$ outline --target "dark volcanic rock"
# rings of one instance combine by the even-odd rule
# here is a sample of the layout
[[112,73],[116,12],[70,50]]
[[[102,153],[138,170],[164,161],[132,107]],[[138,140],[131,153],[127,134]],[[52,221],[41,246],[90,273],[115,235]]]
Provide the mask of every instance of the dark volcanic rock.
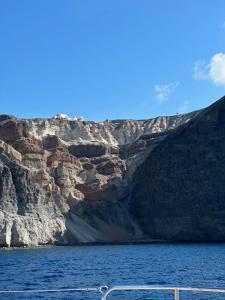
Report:
[[225,126],[225,97],[201,112],[186,124],[181,126],[155,147],[146,160],[137,170],[134,176],[133,181],[131,200],[131,210],[145,231],[151,238],[171,240],[188,241],[225,241]]
[[69,148],[69,152],[75,156],[78,157],[87,157],[89,158],[101,156],[105,154],[107,149],[105,145],[101,144],[78,144],[76,145],[71,145]]
[[79,161],[72,155],[67,151],[63,151],[55,150],[48,156],[47,161],[47,166],[49,167],[54,166],[54,165],[59,163],[60,162],[66,162],[70,163],[79,168],[81,167],[81,165]]
[[30,138],[20,138],[13,142],[11,142],[11,146],[12,144],[14,148],[21,153],[26,154],[32,154],[36,153],[39,154],[43,154],[44,152],[43,147],[40,141],[39,141],[33,137],[28,137]]
[[93,165],[91,163],[87,162],[86,161],[83,165],[83,168],[86,170],[92,170],[93,169]]
[[57,148],[64,149],[65,147],[60,141],[58,137],[54,135],[49,135],[43,139],[43,145],[44,149],[49,150],[53,150]]
[[27,126],[25,122],[20,122],[13,118],[11,119],[12,118],[7,119],[6,115],[4,118],[3,116],[3,120],[9,120],[3,123],[0,127],[0,139],[10,144],[13,143],[20,138],[27,137],[28,137],[28,135]]
[[125,166],[122,160],[115,159],[111,159],[111,160],[104,161],[97,165],[96,170],[101,174],[105,175],[109,175],[115,173],[121,173],[125,170]]

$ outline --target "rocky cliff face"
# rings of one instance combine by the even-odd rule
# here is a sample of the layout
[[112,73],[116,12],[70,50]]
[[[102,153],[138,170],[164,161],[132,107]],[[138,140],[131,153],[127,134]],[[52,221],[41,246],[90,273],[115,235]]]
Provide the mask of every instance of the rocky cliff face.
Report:
[[[149,168],[156,173],[161,169],[160,177],[166,176],[165,180],[170,180],[167,174],[168,168],[164,170],[164,161],[177,155],[175,148],[165,150],[164,155],[159,151],[171,138],[171,145],[181,129],[187,131],[206,111],[168,117],[160,117],[148,120],[122,120],[106,121],[101,123],[78,120],[52,119],[18,119],[12,116],[0,115],[0,246],[32,246],[48,244],[57,244],[62,245],[79,243],[139,241],[154,238],[164,238],[166,235],[159,235],[152,227],[152,204],[158,201],[147,190],[154,194],[154,190],[160,195],[152,175],[148,176]],[[135,193],[141,189],[143,194]]]
[[131,201],[131,209],[142,228],[149,237],[167,240],[186,241],[225,241],[225,134],[225,97],[224,97],[206,109],[202,110],[187,123],[182,125],[169,135],[160,143],[155,148],[141,166],[139,166],[133,178]]

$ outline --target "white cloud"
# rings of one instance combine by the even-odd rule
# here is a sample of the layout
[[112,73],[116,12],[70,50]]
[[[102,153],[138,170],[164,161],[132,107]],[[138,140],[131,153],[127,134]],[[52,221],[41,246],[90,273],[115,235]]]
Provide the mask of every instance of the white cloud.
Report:
[[209,70],[209,66],[206,62],[202,60],[203,61],[197,61],[194,63],[193,72],[194,70],[193,77],[196,80],[204,80],[208,79],[209,75],[208,76]]
[[195,62],[193,70],[194,71],[193,78],[197,80],[211,80],[214,84],[218,85],[225,86],[225,54],[223,53],[216,53],[211,59],[210,63],[207,64],[205,61],[199,61]]
[[156,96],[158,103],[162,103],[167,100],[170,94],[179,86],[179,82],[175,82],[177,83],[161,84],[156,84],[154,87],[154,91],[156,94]]
[[183,101],[183,102],[179,108],[178,109],[178,113],[186,113],[188,109],[190,102],[188,101]]
[[225,54],[223,53],[218,53],[214,55],[211,60],[210,67],[209,75],[212,80],[213,80],[215,84],[220,85],[225,85]]

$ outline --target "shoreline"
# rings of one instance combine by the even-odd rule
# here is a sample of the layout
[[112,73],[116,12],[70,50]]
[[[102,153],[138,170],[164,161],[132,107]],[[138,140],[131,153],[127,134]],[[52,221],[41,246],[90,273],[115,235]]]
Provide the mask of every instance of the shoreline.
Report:
[[163,244],[178,244],[176,245],[189,244],[191,245],[196,244],[211,244],[209,245],[218,244],[225,244],[225,241],[177,241],[157,240],[153,240],[149,241],[143,241],[123,242],[101,242],[81,243],[63,245],[51,244],[32,246],[22,246],[4,247],[0,247],[0,251],[3,250],[29,250],[42,249],[57,248],[72,247],[76,247],[103,246],[110,246],[141,245]]

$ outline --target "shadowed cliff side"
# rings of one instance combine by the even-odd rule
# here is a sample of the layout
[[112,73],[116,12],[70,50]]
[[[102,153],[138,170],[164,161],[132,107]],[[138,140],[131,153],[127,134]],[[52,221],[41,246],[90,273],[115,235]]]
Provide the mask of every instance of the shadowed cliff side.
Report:
[[132,212],[147,235],[153,238],[177,241],[225,241],[225,96],[212,105],[202,111],[187,123],[182,125],[155,147],[143,164],[139,166],[133,177],[132,192],[130,202]]

